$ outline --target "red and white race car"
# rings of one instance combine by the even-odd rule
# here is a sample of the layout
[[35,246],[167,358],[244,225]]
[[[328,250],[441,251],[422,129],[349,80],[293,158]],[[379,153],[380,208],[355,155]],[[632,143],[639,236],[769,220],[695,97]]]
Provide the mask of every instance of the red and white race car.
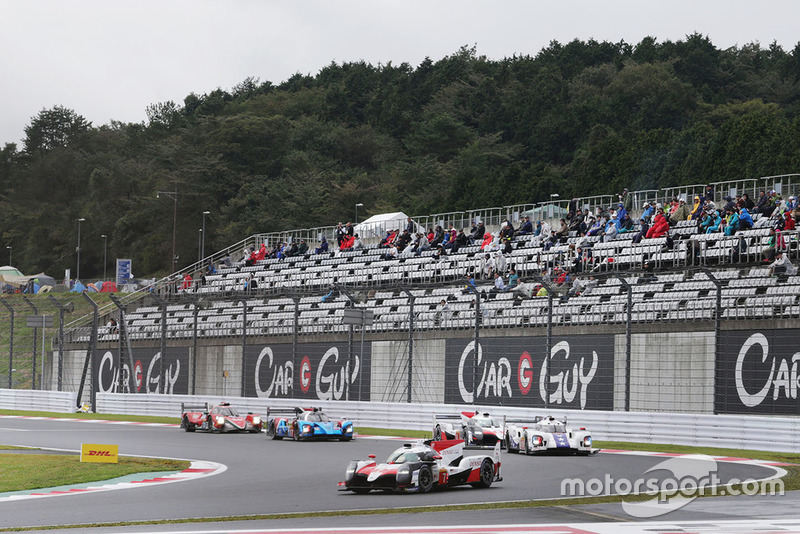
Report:
[[181,427],[187,432],[193,432],[197,430],[203,430],[211,432],[244,432],[257,433],[262,431],[262,420],[260,415],[249,412],[245,415],[240,415],[228,402],[222,402],[217,405],[206,404],[193,406],[181,403]]
[[340,489],[352,491],[356,493],[367,493],[372,490],[383,490],[426,493],[435,487],[445,487],[468,484],[476,488],[489,488],[494,481],[501,481],[500,442],[496,444],[492,454],[469,456],[463,456],[464,440],[446,440],[442,441],[426,440],[414,444],[408,443],[391,454],[385,463],[376,463],[374,454],[367,460],[350,462],[345,472],[345,481],[339,483]]

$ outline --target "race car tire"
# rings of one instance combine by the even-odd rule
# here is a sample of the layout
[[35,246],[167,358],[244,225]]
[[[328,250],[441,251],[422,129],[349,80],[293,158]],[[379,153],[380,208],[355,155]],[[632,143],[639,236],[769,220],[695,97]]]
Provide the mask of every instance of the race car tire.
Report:
[[512,448],[510,435],[507,432],[505,439],[505,448],[507,452],[517,454],[515,453],[519,453],[519,449],[517,448]]
[[433,439],[436,441],[441,441],[442,439],[442,433],[441,429],[439,425],[438,425],[434,428],[433,435]]
[[299,427],[295,422],[292,427],[293,429],[293,440],[296,441],[300,441],[300,434]]
[[478,482],[471,483],[472,488],[489,488],[492,484],[494,477],[494,469],[493,462],[488,458],[484,458],[480,467],[480,478]]
[[195,431],[195,427],[192,423],[191,424],[185,416],[184,418],[181,426],[184,428],[185,432],[193,432]]
[[366,494],[370,492],[372,488],[347,488],[357,494]]
[[267,437],[273,440],[281,440],[282,436],[277,435],[274,422],[270,422],[268,426],[267,433]]
[[433,474],[430,466],[422,465],[418,473],[418,489],[420,493],[428,493],[432,488],[434,483]]

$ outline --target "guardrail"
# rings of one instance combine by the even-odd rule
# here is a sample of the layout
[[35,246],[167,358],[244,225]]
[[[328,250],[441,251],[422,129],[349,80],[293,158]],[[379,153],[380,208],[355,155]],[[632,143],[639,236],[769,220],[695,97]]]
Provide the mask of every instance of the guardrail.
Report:
[[6,410],[43,411],[47,411],[59,413],[71,413],[75,411],[76,403],[76,392],[70,392],[46,391],[32,390],[0,389],[0,408]]
[[[509,418],[522,419],[544,414],[567,419],[571,427],[588,427],[595,439],[599,440],[789,452],[800,452],[800,417],[769,417],[738,415],[712,415],[648,412],[550,410],[504,407],[477,407],[461,405],[429,404],[405,404],[370,402],[313,401],[301,399],[276,399],[206,396],[97,393],[97,413],[175,417],[175,423],[179,422],[181,403],[215,403],[225,400],[242,412],[267,413],[267,408],[288,408],[296,406],[319,406],[333,415],[350,418],[359,427],[419,430],[432,430],[433,413],[454,413],[478,410]],[[0,389],[0,405],[3,409],[52,411],[70,414],[75,408],[75,394],[66,392],[14,390]]]
[[[589,428],[595,439],[602,440],[772,451],[800,452],[800,418],[735,415],[711,415],[647,412],[550,410],[503,407],[477,407],[492,414],[517,419],[546,414],[560,418],[567,417],[570,426]],[[178,422],[181,403],[230,401],[239,410],[266,414],[267,407],[319,406],[333,415],[351,418],[358,426],[365,427],[418,430],[432,430],[433,413],[457,413],[463,410],[474,411],[475,407],[460,405],[406,404],[367,402],[312,401],[300,399],[262,399],[230,397],[144,395],[102,394],[97,395],[99,412],[147,415],[174,416]]]

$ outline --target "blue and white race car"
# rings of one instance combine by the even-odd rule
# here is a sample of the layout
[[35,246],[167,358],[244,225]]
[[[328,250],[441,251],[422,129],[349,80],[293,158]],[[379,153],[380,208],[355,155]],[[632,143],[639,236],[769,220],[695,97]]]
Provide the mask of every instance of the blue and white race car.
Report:
[[561,421],[552,417],[535,417],[530,422],[518,421],[507,421],[504,433],[504,437],[507,451],[512,453],[523,452],[527,454],[548,453],[577,454],[586,455],[596,454],[600,449],[593,449],[591,433],[583,427],[576,430],[567,427],[566,419]]
[[353,422],[345,419],[331,419],[319,408],[305,408],[297,407],[292,409],[268,409],[266,433],[268,438],[275,440],[279,440],[285,437],[297,440],[330,440],[349,441],[353,438],[354,432]]

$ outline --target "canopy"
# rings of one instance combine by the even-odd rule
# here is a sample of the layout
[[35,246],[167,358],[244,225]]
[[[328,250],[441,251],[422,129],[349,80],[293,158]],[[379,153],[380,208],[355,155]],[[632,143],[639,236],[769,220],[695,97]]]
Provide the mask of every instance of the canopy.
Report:
[[7,265],[0,267],[0,276],[10,275],[11,276],[24,276],[22,272],[15,267]]
[[[367,219],[355,226],[354,232],[358,234],[363,239],[374,237],[383,237],[389,230],[402,230],[406,228],[408,216],[401,212],[394,212],[375,215]],[[421,226],[414,222],[415,229],[419,231]]]
[[[20,275],[4,274],[0,275],[0,282],[3,282],[14,287],[22,287],[27,285],[29,281],[34,280],[36,286],[55,286],[56,284],[55,280],[51,277],[43,273],[32,275]],[[13,269],[17,272],[20,272],[12,267],[0,267],[0,273],[4,269]]]

